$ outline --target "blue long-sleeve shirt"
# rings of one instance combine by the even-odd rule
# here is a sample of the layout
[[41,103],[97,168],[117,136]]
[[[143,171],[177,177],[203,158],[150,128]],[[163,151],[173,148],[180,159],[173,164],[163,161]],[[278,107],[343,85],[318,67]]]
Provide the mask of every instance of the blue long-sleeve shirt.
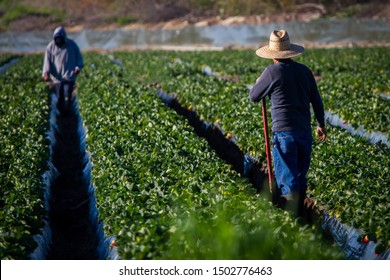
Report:
[[324,114],[324,108],[313,74],[307,66],[296,62],[290,59],[282,60],[275,64],[268,66],[261,75],[252,89],[249,94],[250,100],[254,102],[258,102],[266,96],[270,96],[271,102],[272,131],[276,132],[281,131],[311,131],[311,125],[310,102],[312,106],[318,125],[322,127],[325,127]]

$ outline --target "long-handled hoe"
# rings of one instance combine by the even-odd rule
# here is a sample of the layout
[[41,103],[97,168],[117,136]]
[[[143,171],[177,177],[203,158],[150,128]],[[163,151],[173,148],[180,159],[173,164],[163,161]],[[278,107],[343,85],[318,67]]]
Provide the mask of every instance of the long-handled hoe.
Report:
[[270,149],[269,142],[268,123],[267,119],[266,102],[265,98],[263,98],[262,101],[262,109],[263,123],[265,140],[266,148],[267,167],[268,169],[268,177],[270,193],[272,193],[273,184],[272,183],[272,162]]

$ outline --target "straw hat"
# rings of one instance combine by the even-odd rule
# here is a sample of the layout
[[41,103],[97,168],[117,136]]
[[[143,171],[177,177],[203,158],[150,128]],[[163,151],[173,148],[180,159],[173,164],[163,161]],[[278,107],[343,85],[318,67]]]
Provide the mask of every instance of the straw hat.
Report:
[[283,30],[274,30],[270,36],[269,44],[260,48],[256,50],[256,55],[263,58],[277,59],[281,59],[290,58],[296,56],[300,54],[304,51],[304,47],[299,45],[290,43],[289,35],[288,35],[287,31]]

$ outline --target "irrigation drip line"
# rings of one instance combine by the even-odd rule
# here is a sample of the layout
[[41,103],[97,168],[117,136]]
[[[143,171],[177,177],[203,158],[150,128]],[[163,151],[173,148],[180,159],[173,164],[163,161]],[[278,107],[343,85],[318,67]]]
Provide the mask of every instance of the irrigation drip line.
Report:
[[83,125],[76,98],[72,101],[69,115],[65,115],[57,109],[58,100],[57,95],[53,93],[51,97],[50,128],[48,135],[50,142],[50,158],[48,164],[49,169],[43,175],[45,191],[44,195],[46,215],[41,233],[33,237],[39,246],[30,254],[31,259],[114,259],[118,258],[115,247],[109,249],[112,239],[105,236],[102,223],[98,218],[98,212],[94,192],[94,187],[91,182],[91,166],[90,155],[86,151],[86,129]]
[[0,67],[0,76],[4,75],[6,71],[17,63],[20,59],[19,57],[15,57],[17,58],[12,58],[8,61],[2,65]]

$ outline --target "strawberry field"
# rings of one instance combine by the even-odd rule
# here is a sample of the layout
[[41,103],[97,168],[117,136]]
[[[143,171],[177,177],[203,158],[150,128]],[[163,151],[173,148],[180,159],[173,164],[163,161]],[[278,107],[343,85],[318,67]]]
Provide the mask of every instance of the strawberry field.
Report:
[[[262,166],[266,164],[260,105],[249,102],[247,86],[253,83],[270,61],[257,59],[252,51],[194,52],[156,52],[122,52],[109,55],[93,53],[84,54],[85,68],[78,80],[78,102],[81,116],[88,131],[86,141],[92,164],[92,183],[95,187],[96,205],[105,234],[114,240],[110,247],[121,259],[340,259],[346,256],[319,227],[273,205],[265,188],[260,191],[254,188],[253,182],[238,172],[222,157],[207,137],[200,135],[190,119],[173,110],[158,96],[156,86],[173,97],[188,114],[199,116],[203,126],[211,126],[219,129],[228,142]],[[0,255],[2,259],[27,259],[36,246],[33,237],[40,233],[46,218],[43,175],[48,168],[49,144],[46,137],[49,126],[50,96],[45,84],[40,82],[42,55],[29,55],[23,57],[0,77],[2,86],[0,98],[0,183],[1,187],[0,238]],[[320,207],[344,224],[360,230],[376,243],[376,254],[381,255],[390,245],[390,169],[390,148],[384,143],[374,144],[340,127],[328,125],[329,137],[325,143],[314,142],[311,167],[309,171],[309,197]],[[298,60],[308,65],[316,76],[326,110],[341,117],[350,126],[390,136],[390,103],[380,95],[389,94],[390,49],[386,48],[307,50]],[[219,74],[214,76],[206,75],[205,65]],[[6,55],[0,55],[0,65],[11,58]]]
[[0,118],[0,186],[0,200],[1,204],[0,217],[0,249],[2,258],[26,258],[26,254],[34,249],[36,245],[32,240],[32,236],[38,233],[44,216],[43,206],[42,175],[47,167],[48,151],[48,142],[45,138],[45,134],[48,129],[49,113],[48,95],[44,84],[39,81],[40,69],[35,66],[41,63],[42,56],[26,56],[14,67],[1,77]]

